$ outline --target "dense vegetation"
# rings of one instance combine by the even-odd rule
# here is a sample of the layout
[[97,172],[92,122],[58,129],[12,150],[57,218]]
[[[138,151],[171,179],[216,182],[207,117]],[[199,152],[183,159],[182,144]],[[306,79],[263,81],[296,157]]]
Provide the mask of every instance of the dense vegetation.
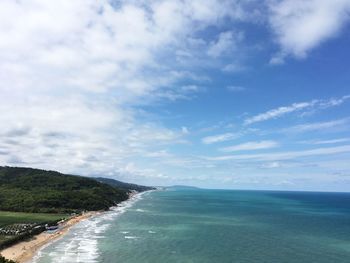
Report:
[[0,250],[4,249],[18,243],[19,242],[30,239],[31,238],[36,235],[41,233],[41,232],[45,231],[45,226],[43,225],[41,225],[37,227],[39,228],[31,229],[31,230],[18,235],[4,236],[2,235],[0,239]]
[[14,261],[6,259],[2,256],[0,254],[0,263],[17,263]]
[[[4,248],[8,247],[16,243],[27,239],[45,230],[44,224],[54,224],[59,221],[67,217],[69,215],[61,214],[35,213],[31,213],[0,211],[0,250]],[[32,225],[26,231],[22,231],[18,234],[14,235],[7,235],[2,232],[10,227],[14,228],[14,226],[23,225],[23,224]],[[16,227],[15,226],[16,230],[23,228],[21,227]]]
[[60,220],[60,219],[67,218],[68,214],[63,214],[35,213],[28,213],[16,212],[0,211],[0,228],[11,224],[17,224],[22,223],[20,224],[38,223],[42,223]]
[[10,211],[54,213],[67,213],[85,210],[104,210],[128,198],[128,191],[125,189],[119,189],[92,179],[84,177],[62,174],[58,172],[28,168],[6,167],[0,167],[0,210]]
[[138,192],[140,192],[152,190],[156,189],[153,187],[144,186],[140,185],[127,183],[112,179],[108,178],[105,178],[100,177],[96,178],[93,178],[102,183],[108,184],[108,185],[122,189],[129,190],[134,190]]

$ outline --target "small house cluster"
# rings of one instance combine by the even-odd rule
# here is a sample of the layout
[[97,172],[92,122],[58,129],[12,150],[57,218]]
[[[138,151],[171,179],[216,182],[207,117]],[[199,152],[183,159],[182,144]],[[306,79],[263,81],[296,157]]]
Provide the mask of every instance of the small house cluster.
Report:
[[14,224],[10,225],[0,228],[0,235],[19,235],[29,231],[30,230],[34,228],[35,228],[36,224],[32,223],[28,223],[30,224]]

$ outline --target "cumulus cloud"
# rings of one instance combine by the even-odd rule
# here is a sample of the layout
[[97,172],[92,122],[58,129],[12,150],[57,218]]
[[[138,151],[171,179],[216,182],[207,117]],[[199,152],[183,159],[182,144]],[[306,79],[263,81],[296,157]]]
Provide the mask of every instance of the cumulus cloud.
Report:
[[[97,1],[93,0],[57,1],[33,0],[21,1],[1,0],[0,8],[0,164],[23,165],[80,174],[122,175],[136,181],[157,179],[171,180],[171,173],[186,174],[185,169],[209,169],[216,166],[212,162],[191,156],[176,156],[178,144],[184,144],[186,137],[195,134],[195,128],[185,126],[189,123],[173,124],[166,128],[161,115],[154,114],[154,102],[161,103],[183,99],[190,99],[206,90],[206,85],[212,80],[206,75],[201,75],[209,68],[228,73],[238,73],[250,67],[241,65],[240,56],[243,52],[244,29],[236,24],[255,22],[261,5],[252,5],[259,1],[219,0],[187,0],[179,1],[163,0]],[[246,119],[245,123],[250,124],[280,117],[293,112],[302,112],[309,109],[324,109],[345,103],[350,96],[322,101],[298,103],[268,111]],[[273,27],[284,54],[299,55],[311,49],[315,45],[287,45],[283,39],[288,27],[282,26]],[[267,149],[277,146],[273,141],[260,141],[232,146],[228,151]],[[241,135],[233,133],[223,133],[202,138],[202,143],[211,144],[233,140]],[[271,10],[271,24],[276,25],[279,18],[285,19],[276,5],[276,10]],[[245,87],[231,86],[230,91],[242,91]],[[251,7],[247,13],[246,6]],[[334,4],[340,6],[339,1]]]
[[90,174],[107,174],[118,171],[121,166],[128,160],[148,152],[156,150],[155,144],[160,147],[181,141],[183,134],[179,131],[173,131],[146,121],[141,122],[135,117],[133,112],[117,108],[113,103],[106,100],[99,102],[73,97],[56,98],[35,96],[35,98],[14,100],[8,101],[3,100],[0,106],[0,125],[1,129],[0,136],[0,148],[8,153],[0,156],[1,164],[24,165],[52,169],[73,173]]
[[155,178],[158,179],[166,179],[169,177],[152,169],[142,169],[136,166],[136,164],[132,162],[129,163],[126,164],[126,165],[119,168],[118,171],[119,172],[121,177],[125,177],[129,179],[131,177],[143,177],[147,179]]
[[[0,160],[1,164],[21,164],[82,174],[99,173],[109,174],[118,171],[126,163],[136,163],[137,158],[155,152],[162,152],[163,145],[183,143],[182,137],[189,133],[186,127],[168,129],[157,121],[148,121],[143,119],[137,107],[158,100],[167,100],[187,99],[204,88],[195,83],[208,80],[202,77],[191,70],[191,63],[182,63],[176,59],[180,52],[208,58],[207,49],[215,57],[225,53],[234,42],[233,34],[228,32],[211,39],[201,39],[197,33],[211,26],[219,26],[225,19],[240,20],[246,15],[237,2],[210,0],[204,3],[198,0],[190,1],[121,1],[117,4],[106,0],[48,1],[40,0],[18,1],[5,0],[0,2],[0,89],[1,95],[0,112]],[[161,174],[151,168],[146,174]],[[160,158],[160,154],[155,154],[153,158]]]
[[271,59],[271,63],[283,63],[286,56],[291,55],[300,58],[305,57],[309,51],[318,46],[325,41],[338,35],[341,30],[349,20],[350,1],[346,0],[336,0],[332,1],[324,0],[281,0],[283,1],[273,0],[268,2],[270,12],[269,19],[270,24],[276,36],[276,40],[281,47],[281,51]]
[[[129,100],[137,96],[148,95],[160,88],[172,87],[176,81],[185,77],[177,67],[166,63],[165,57],[171,59],[180,48],[191,52],[191,41],[195,40],[196,32],[208,26],[217,24],[225,18],[239,19],[242,15],[234,1],[208,1],[204,4],[197,1],[151,1],[147,2],[137,1],[122,2],[118,5],[113,5],[108,1],[63,1],[53,3],[45,1],[30,1],[22,2],[6,0],[0,3],[0,32],[2,36],[0,44],[0,67],[2,86],[8,89],[29,89],[33,87],[45,89],[75,89],[101,92],[112,89],[118,96],[119,100]],[[231,48],[233,36],[232,32],[223,32],[215,44],[206,45],[212,55],[217,56]],[[14,22],[13,17],[22,17]]]
[[214,42],[211,43],[208,50],[208,55],[212,57],[216,58],[226,53],[231,51],[232,52],[236,47],[236,43],[237,43],[243,39],[243,34],[240,32],[236,34],[231,31],[226,31],[228,32],[223,32],[218,36],[218,40]]

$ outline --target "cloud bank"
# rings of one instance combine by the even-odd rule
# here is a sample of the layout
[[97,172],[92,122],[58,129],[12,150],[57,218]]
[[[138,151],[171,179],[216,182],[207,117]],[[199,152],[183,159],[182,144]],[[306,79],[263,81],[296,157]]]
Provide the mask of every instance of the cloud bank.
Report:
[[269,21],[281,49],[279,53],[272,57],[270,62],[274,64],[283,63],[285,57],[290,55],[299,58],[304,58],[311,50],[327,40],[338,35],[341,30],[349,20],[350,1],[346,0],[336,0],[332,1],[324,0],[286,0],[282,1],[276,0],[268,1],[268,5],[270,12]]

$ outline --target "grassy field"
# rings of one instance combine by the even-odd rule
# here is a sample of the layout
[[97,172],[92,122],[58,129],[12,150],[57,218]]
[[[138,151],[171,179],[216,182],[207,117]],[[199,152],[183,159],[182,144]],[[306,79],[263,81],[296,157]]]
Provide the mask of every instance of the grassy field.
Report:
[[[58,220],[69,217],[69,215],[63,214],[58,214],[36,213],[32,213],[14,212],[0,211],[0,228],[10,225],[14,224],[23,223],[44,223]],[[1,235],[0,233],[0,244],[7,240],[13,239],[15,237],[13,236],[9,236]]]
[[57,214],[35,213],[30,213],[14,212],[10,212],[0,211],[0,227],[2,227],[8,225],[19,223],[40,223],[58,220],[58,219],[67,218],[68,216],[69,215],[61,214]]

